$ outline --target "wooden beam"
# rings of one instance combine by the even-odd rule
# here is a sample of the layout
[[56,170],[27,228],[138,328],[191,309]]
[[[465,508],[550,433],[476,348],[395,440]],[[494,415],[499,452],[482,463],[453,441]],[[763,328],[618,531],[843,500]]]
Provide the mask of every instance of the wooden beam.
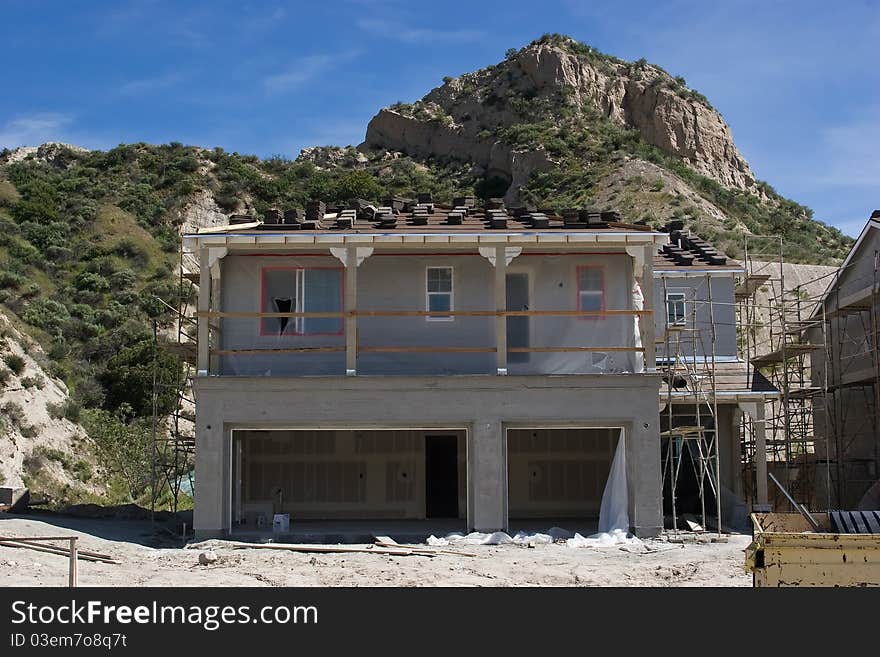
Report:
[[452,347],[408,346],[404,347],[384,346],[360,346],[357,351],[362,352],[391,353],[492,353],[496,351],[496,347]]
[[192,317],[227,318],[280,318],[284,317],[339,318],[352,316],[359,317],[392,317],[451,316],[483,316],[487,317],[532,316],[591,317],[616,316],[640,316],[653,314],[652,310],[615,309],[600,311],[564,310],[505,310],[435,311],[359,310],[355,309],[339,312],[289,312],[285,313],[249,311],[214,311],[196,312]]
[[639,352],[643,353],[646,351],[644,347],[603,346],[571,346],[567,347],[540,347],[518,348],[508,348],[508,352],[519,353],[555,353],[578,352],[591,352],[595,351],[602,352]]
[[213,354],[221,356],[232,355],[250,355],[273,354],[286,354],[303,353],[342,352],[346,351],[346,347],[342,346],[332,346],[328,347],[304,347],[253,349],[239,349],[211,350]]

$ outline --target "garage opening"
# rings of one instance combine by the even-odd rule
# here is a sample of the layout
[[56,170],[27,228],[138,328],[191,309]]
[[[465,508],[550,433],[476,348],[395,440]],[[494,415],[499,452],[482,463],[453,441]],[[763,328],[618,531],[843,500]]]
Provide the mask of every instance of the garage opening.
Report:
[[564,519],[598,520],[602,498],[621,432],[620,428],[553,428],[507,429],[508,455],[508,516],[510,520],[539,518],[550,521]]
[[466,518],[466,430],[391,429],[385,430],[233,430],[233,526],[240,530],[270,529],[274,514],[290,514],[291,529],[300,521],[343,520],[414,520],[430,518]]

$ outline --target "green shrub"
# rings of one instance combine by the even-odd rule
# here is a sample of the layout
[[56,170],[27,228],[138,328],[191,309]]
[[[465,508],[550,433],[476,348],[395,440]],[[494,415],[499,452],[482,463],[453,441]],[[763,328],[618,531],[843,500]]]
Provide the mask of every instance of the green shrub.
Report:
[[26,363],[24,358],[16,354],[11,353],[4,356],[4,361],[9,368],[15,375],[19,375],[24,371]]
[[81,415],[81,406],[74,400],[69,398],[64,401],[59,403],[54,403],[50,402],[46,404],[47,411],[50,417],[57,420],[63,418],[75,423],[79,422]]
[[37,327],[53,333],[57,332],[64,324],[69,317],[68,309],[62,304],[51,299],[42,298],[38,298],[28,304],[21,317],[30,324]]
[[105,277],[95,272],[83,271],[76,277],[74,282],[77,289],[80,290],[98,292],[104,292],[110,289],[110,284]]
[[35,388],[40,389],[44,388],[46,383],[44,378],[39,376],[30,376],[21,378],[21,384],[23,388],[28,389]]
[[25,283],[27,279],[21,275],[12,271],[0,270],[0,288],[7,288],[16,289]]
[[75,461],[70,469],[73,474],[82,482],[87,483],[94,477],[94,470],[91,464],[84,460],[79,460]]

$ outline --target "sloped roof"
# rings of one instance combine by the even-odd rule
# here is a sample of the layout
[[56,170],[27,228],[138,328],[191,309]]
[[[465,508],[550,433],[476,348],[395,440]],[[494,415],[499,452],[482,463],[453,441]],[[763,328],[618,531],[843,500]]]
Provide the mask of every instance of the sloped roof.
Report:
[[654,270],[658,272],[665,272],[686,273],[690,271],[721,271],[740,272],[744,270],[742,264],[732,259],[705,240],[684,230],[680,222],[672,222],[661,228],[661,232],[669,233],[670,237],[669,243],[661,247],[654,259]]

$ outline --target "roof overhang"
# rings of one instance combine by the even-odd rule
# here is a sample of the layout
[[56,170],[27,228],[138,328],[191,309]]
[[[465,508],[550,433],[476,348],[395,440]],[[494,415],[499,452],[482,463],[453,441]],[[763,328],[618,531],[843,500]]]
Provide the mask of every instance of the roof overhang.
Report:
[[[776,399],[781,396],[781,392],[777,391],[755,391],[744,390],[740,391],[717,391],[714,393],[717,399],[721,403],[731,403],[757,401],[762,401],[772,399]],[[692,392],[676,392],[674,391],[671,396],[673,403],[692,402],[697,401],[700,403],[705,403],[707,398],[711,399],[712,392],[706,391],[704,394],[696,395]],[[660,401],[667,401],[670,397],[668,392],[661,390],[659,395]]]
[[300,231],[280,232],[261,231],[257,232],[230,232],[226,233],[210,232],[183,235],[184,248],[195,250],[202,248],[244,248],[251,249],[288,247],[293,249],[308,247],[371,246],[376,248],[401,246],[405,247],[470,246],[524,246],[607,247],[645,246],[662,245],[669,241],[666,233],[638,231],[553,232],[523,232],[509,233],[465,232],[443,233],[438,232],[374,233],[305,233]]
[[729,269],[703,268],[682,268],[672,269],[654,269],[655,273],[658,277],[673,278],[692,278],[709,276],[718,277],[729,277],[745,273],[745,269],[741,268]]
[[871,218],[870,217],[853,246],[825,291],[815,310],[810,318],[815,318],[821,316],[821,310],[827,302],[829,296],[837,285],[842,275],[850,264],[852,260],[871,230],[876,229],[880,229],[880,219]]

